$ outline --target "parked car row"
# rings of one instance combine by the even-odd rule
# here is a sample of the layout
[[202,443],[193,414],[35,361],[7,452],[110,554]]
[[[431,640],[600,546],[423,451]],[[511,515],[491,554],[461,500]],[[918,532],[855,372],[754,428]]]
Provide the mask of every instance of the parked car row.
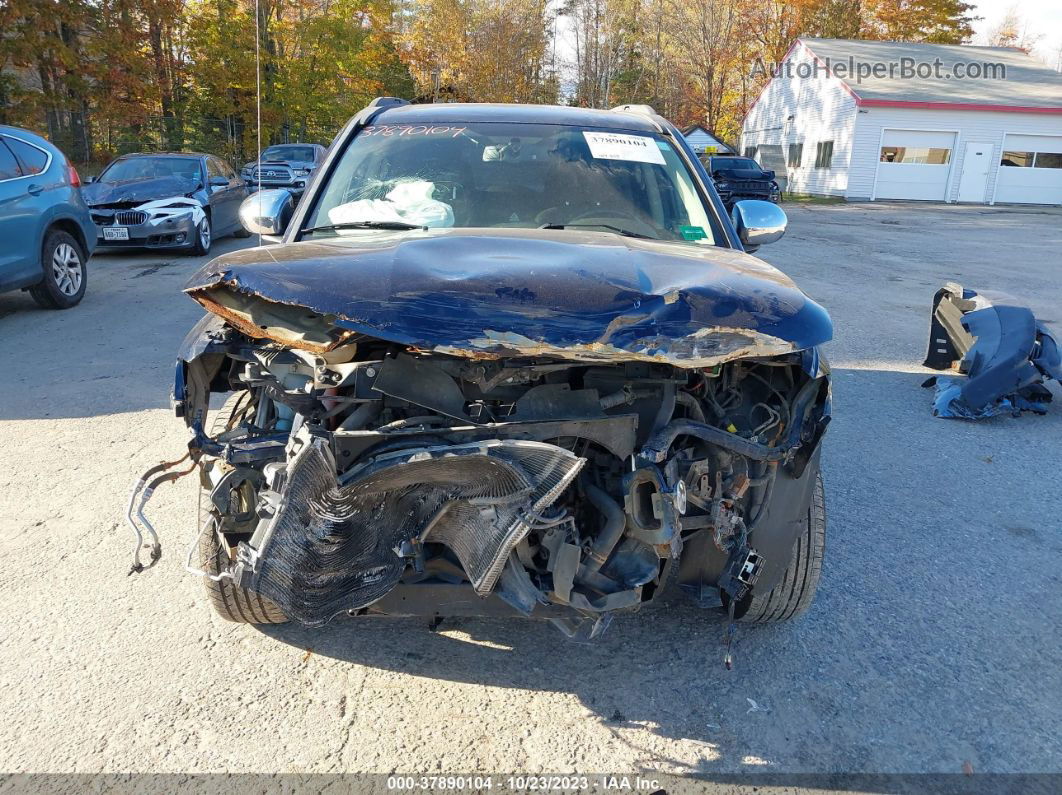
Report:
[[97,246],[178,250],[201,256],[210,252],[213,241],[226,235],[249,236],[240,223],[239,208],[245,197],[260,188],[285,189],[298,199],[326,151],[319,144],[290,144],[267,147],[256,162],[248,163],[239,174],[222,158],[209,154],[180,152],[124,154],[83,185],[75,168],[59,149],[40,136],[19,128],[0,126],[0,292],[25,288],[40,306],[64,309],[76,305],[84,295],[87,282],[87,261]]
[[207,255],[214,240],[230,234],[240,237],[247,236],[240,223],[238,211],[243,199],[259,189],[285,189],[297,199],[302,194],[313,171],[322,160],[325,148],[316,144],[286,144],[266,148],[257,161],[246,164],[239,174],[222,158],[204,153],[143,153],[123,155],[112,162],[84,188],[85,197],[92,211],[92,219],[99,228],[98,243],[103,246],[180,249],[196,255]]

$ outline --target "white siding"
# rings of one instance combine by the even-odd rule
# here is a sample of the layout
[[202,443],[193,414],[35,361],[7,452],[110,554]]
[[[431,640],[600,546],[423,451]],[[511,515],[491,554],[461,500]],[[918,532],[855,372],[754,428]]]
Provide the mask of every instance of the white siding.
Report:
[[725,152],[729,151],[729,147],[716,139],[708,133],[702,130],[697,129],[684,136],[692,148],[698,153],[703,153],[708,148],[714,147],[716,151]]
[[[794,71],[791,78],[782,73],[770,81],[744,121],[740,153],[747,147],[772,144],[781,146],[786,154],[790,143],[803,143],[803,156],[800,168],[788,168],[790,192],[844,196],[849,183],[848,168],[852,152],[854,122],[856,115],[856,102],[838,78],[825,76],[822,69],[808,77],[800,77],[801,70],[810,70],[815,61],[802,44],[798,44],[786,60]],[[830,169],[815,169],[817,142],[834,141],[832,165]]]
[[966,143],[983,143],[992,148],[986,200],[993,198],[1003,144],[1004,133],[1040,135],[1062,135],[1062,115],[1050,114],[960,110],[864,107],[857,114],[851,164],[847,186],[847,199],[872,199],[879,159],[883,131],[892,129],[957,131],[953,153],[946,200],[955,202],[962,171]]

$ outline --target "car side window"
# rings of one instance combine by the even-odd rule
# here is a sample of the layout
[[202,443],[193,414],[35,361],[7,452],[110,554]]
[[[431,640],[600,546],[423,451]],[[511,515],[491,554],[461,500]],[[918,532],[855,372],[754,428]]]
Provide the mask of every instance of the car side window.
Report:
[[34,175],[43,172],[48,164],[49,157],[47,153],[37,147],[7,136],[6,142],[22,166],[23,175]]
[[218,159],[218,165],[223,175],[231,181],[237,180],[237,176],[235,172],[232,168],[226,161]]
[[6,180],[22,176],[21,170],[14,155],[5,143],[10,139],[0,135],[0,180]]
[[220,161],[214,157],[207,157],[207,170],[208,178],[219,177],[223,177],[227,178],[227,175],[222,172]]

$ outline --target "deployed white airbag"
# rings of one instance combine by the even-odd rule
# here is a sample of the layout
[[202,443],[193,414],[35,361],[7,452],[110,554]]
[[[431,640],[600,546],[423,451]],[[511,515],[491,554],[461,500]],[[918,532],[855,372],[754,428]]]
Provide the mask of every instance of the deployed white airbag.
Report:
[[328,213],[329,221],[334,224],[365,222],[400,222],[431,227],[453,227],[454,217],[451,206],[433,198],[434,182],[421,180],[398,183],[383,199],[362,199],[335,206]]

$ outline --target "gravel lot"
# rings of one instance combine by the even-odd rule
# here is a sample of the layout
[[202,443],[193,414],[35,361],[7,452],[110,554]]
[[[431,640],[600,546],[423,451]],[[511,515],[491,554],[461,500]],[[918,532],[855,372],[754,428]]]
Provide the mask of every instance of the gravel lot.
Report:
[[[832,312],[837,335],[826,351],[835,366],[835,420],[827,436],[824,462],[830,526],[822,585],[811,613],[791,625],[739,629],[734,672],[721,666],[723,623],[677,600],[673,608],[621,617],[595,646],[572,645],[545,623],[456,619],[430,633],[424,621],[379,619],[339,622],[320,630],[234,626],[212,616],[199,581],[183,572],[183,553],[195,533],[193,479],[161,489],[150,512],[163,536],[164,558],[149,573],[127,578],[132,540],[120,517],[131,481],[151,464],[180,456],[187,437],[167,407],[176,345],[201,312],[179,289],[201,260],[163,254],[108,254],[93,258],[85,303],[70,312],[41,312],[22,293],[0,295],[0,337],[5,344],[0,411],[0,583],[0,771],[59,772],[591,772],[948,772],[1062,771],[1062,594],[1061,411],[969,424],[930,417],[930,391],[921,389],[930,300],[942,280],[1015,294],[1062,334],[1062,213],[1056,211],[881,205],[791,207],[787,238],[761,252]],[[218,243],[215,254],[246,244],[230,239]]]

